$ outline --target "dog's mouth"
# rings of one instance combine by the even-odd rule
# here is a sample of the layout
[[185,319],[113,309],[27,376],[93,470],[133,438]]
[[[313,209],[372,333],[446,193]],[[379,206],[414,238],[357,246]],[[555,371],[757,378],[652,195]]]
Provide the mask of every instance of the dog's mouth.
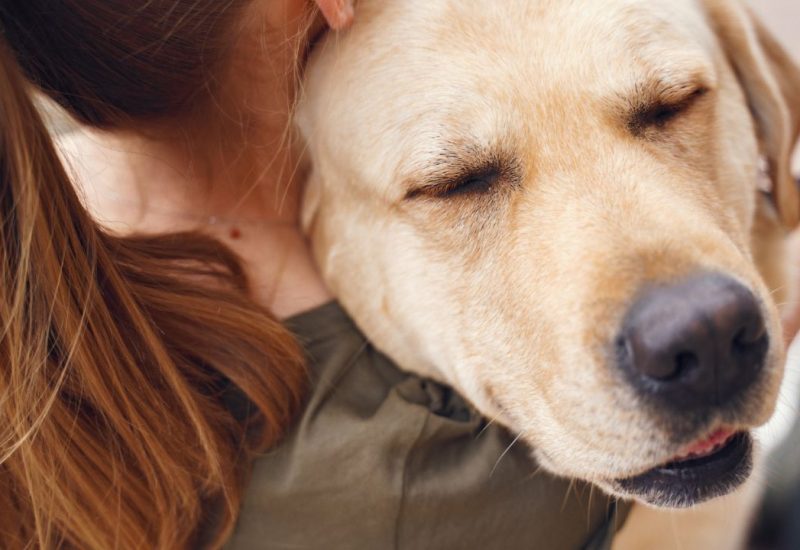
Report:
[[721,429],[689,446],[677,456],[665,463],[643,473],[627,479],[617,480],[616,484],[623,492],[657,506],[674,507],[687,507],[729,493],[746,480],[752,468],[752,438],[749,432]]

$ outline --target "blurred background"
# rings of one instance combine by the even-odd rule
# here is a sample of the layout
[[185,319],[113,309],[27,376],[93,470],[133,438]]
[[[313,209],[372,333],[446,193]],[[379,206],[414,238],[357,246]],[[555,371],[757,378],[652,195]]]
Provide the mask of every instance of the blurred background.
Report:
[[[781,42],[800,64],[800,0],[749,0],[749,4],[775,34]],[[797,170],[800,170],[800,153],[795,157]]]
[[[755,528],[751,547],[757,549],[793,550],[800,549],[800,422],[797,417],[800,406],[800,338],[791,349],[787,366],[787,376],[774,420],[761,431],[762,439],[768,452],[766,490],[763,506]],[[800,62],[800,0],[751,0],[750,4],[793,56]],[[800,169],[800,155],[795,155],[795,167]]]
[[796,59],[800,59],[800,1],[796,0],[751,0],[750,5],[761,15],[764,20],[794,55]]

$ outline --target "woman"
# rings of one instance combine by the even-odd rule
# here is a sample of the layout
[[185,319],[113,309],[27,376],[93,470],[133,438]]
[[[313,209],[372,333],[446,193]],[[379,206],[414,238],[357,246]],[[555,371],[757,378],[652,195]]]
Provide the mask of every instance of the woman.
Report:
[[[0,4],[0,129],[2,282],[0,300],[3,335],[0,348],[0,546],[99,549],[210,547],[253,548],[293,545],[315,548],[448,547],[606,547],[614,530],[614,505],[602,496],[535,472],[526,450],[495,425],[487,424],[446,388],[405,375],[369,347],[331,300],[315,269],[297,225],[298,157],[286,132],[302,59],[326,20],[334,29],[346,26],[354,14],[346,0],[318,0],[324,21],[302,0],[153,0],[135,5],[127,0],[10,0]],[[32,82],[82,123],[83,129],[61,140],[68,174],[34,108],[26,82]],[[306,347],[310,377],[295,333]],[[294,335],[277,319],[289,319]]]
[[[307,381],[301,352],[293,336],[276,319],[329,301],[294,223],[296,197],[287,191],[289,159],[280,139],[288,123],[291,67],[310,35],[322,28],[303,1],[228,2],[155,0],[139,6],[126,0],[19,1],[0,3],[0,83],[2,194],[2,263],[0,371],[0,537],[1,547],[174,548],[192,545],[202,524],[212,545],[224,540],[234,526],[252,453],[271,447],[281,438],[305,397]],[[85,151],[80,182],[87,207],[128,227],[112,233],[100,230],[79,200],[34,109],[23,74],[90,128],[120,130],[97,135],[81,134],[71,144]],[[272,63],[245,79],[233,79],[238,59],[257,62],[262,50]],[[338,27],[347,21],[333,0],[321,0],[324,11]],[[253,220],[234,240],[227,220]],[[231,396],[244,396],[251,410],[237,411],[228,406]],[[238,108],[259,96],[259,112]],[[106,163],[92,161],[110,150],[120,151]],[[154,202],[136,204],[140,192]],[[211,225],[210,215],[226,221]],[[276,162],[270,171],[262,158]]]

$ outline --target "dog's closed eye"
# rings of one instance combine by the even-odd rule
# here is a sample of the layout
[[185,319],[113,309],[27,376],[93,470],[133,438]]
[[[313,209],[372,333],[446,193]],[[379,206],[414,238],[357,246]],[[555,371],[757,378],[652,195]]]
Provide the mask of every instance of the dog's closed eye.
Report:
[[482,195],[491,191],[494,186],[502,176],[500,170],[494,166],[486,166],[473,171],[467,172],[454,178],[412,189],[406,194],[406,198],[414,198],[420,196],[425,196],[445,199],[469,195]]
[[627,114],[627,127],[630,133],[638,137],[645,135],[648,130],[663,130],[673,121],[689,111],[696,102],[709,92],[709,88],[700,85],[672,88],[670,94],[661,93],[651,94],[638,94]]
[[439,199],[450,199],[474,197],[490,195],[497,187],[513,185],[519,181],[517,164],[499,155],[492,155],[481,160],[480,156],[470,162],[454,161],[451,155],[446,155],[447,161],[443,163],[444,168],[425,178],[421,185],[412,185],[405,195],[405,199],[413,199],[421,197],[427,197]]

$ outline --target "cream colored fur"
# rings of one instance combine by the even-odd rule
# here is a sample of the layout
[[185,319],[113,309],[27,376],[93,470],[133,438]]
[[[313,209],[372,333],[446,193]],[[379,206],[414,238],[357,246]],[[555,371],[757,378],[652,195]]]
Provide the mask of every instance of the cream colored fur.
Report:
[[[748,430],[765,422],[772,413],[785,359],[777,303],[788,302],[781,249],[786,227],[796,225],[800,203],[788,175],[788,154],[800,117],[790,108],[800,92],[800,75],[738,2],[721,0],[502,0],[361,0],[355,26],[321,44],[310,63],[297,119],[312,163],[303,218],[326,281],[366,335],[404,369],[451,384],[486,415],[520,434],[540,463],[554,474],[587,480],[618,494],[612,480],[640,473],[672,458],[686,443],[668,439],[662,418],[641,406],[637,394],[617,377],[606,351],[628,306],[642,285],[675,280],[700,270],[727,273],[754,291],[762,305],[771,341],[765,377],[727,425]],[[634,106],[646,101],[680,102],[704,88],[685,111],[658,127],[632,128],[628,121]],[[496,165],[491,192],[437,197],[458,176],[457,165]],[[687,513],[708,529],[736,530],[718,522],[720,501]],[[630,528],[648,522],[672,530],[674,516],[657,511],[634,511]],[[757,192],[759,158],[770,160],[774,202]],[[743,490],[727,502],[746,517],[758,488]]]

